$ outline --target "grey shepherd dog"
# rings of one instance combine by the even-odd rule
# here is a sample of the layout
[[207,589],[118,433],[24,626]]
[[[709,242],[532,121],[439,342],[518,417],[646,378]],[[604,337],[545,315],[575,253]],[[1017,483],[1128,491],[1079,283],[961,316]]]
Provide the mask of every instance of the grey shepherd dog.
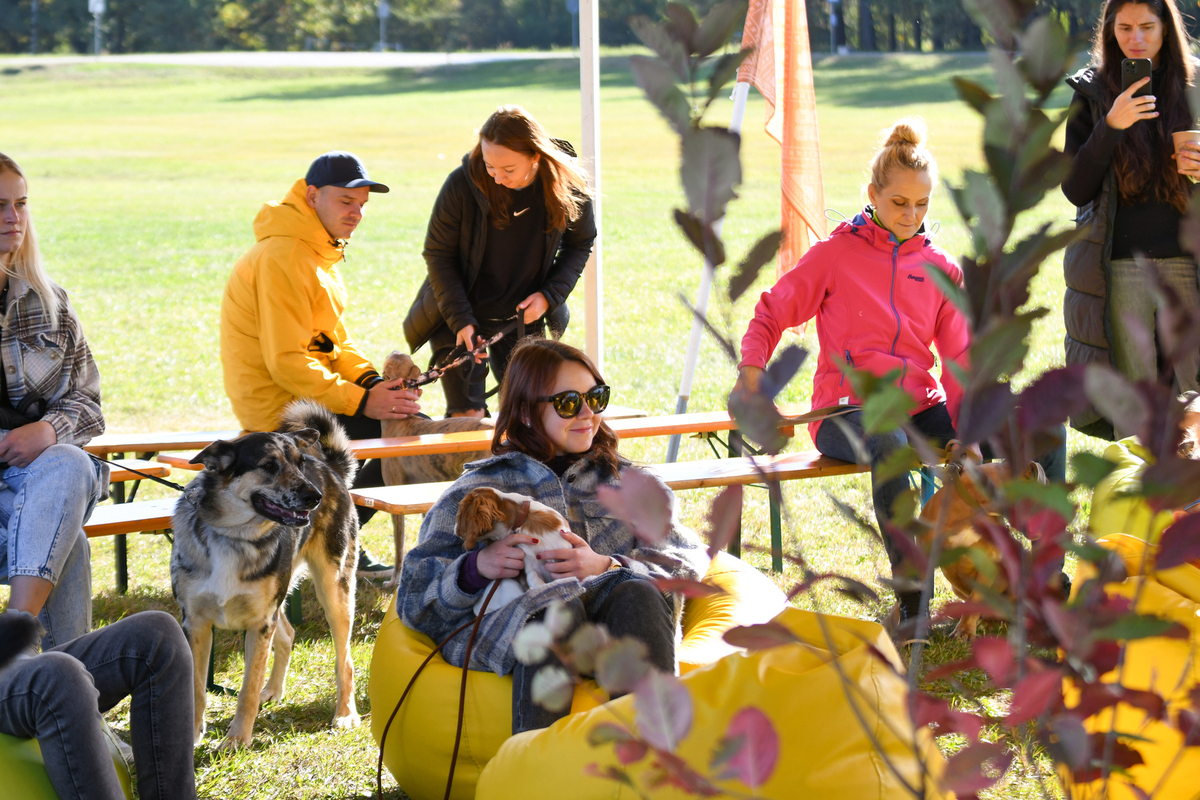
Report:
[[[205,465],[177,503],[173,517],[175,535],[170,568],[173,593],[182,610],[182,624],[194,658],[195,742],[204,736],[205,689],[213,627],[245,631],[245,671],[234,718],[220,748],[249,745],[260,702],[282,699],[294,633],[281,608],[307,567],[330,626],[336,650],[337,698],[333,722],[338,728],[359,726],[349,645],[353,617],[358,524],[349,490],[357,468],[347,435],[328,410],[312,401],[294,401],[285,408],[278,431],[246,434],[234,440],[213,442],[191,461]],[[275,659],[264,688],[268,652],[273,647]]]

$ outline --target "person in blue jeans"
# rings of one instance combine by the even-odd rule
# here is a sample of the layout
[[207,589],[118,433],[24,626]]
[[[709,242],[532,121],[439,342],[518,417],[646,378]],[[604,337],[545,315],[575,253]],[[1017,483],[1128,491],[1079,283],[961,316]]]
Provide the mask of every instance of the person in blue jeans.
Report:
[[0,152],[0,413],[0,580],[11,585],[9,608],[38,616],[45,631],[43,649],[61,645],[89,631],[91,622],[90,552],[83,526],[95,505],[107,493],[108,467],[92,459],[80,448],[104,429],[98,371],[66,292],[49,278],[43,269],[30,213],[26,177],[15,162]]

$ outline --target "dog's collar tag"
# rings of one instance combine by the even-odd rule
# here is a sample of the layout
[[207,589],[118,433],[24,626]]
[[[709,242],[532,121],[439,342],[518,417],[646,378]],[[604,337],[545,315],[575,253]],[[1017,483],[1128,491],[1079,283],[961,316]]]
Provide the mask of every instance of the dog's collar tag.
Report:
[[527,499],[522,502],[521,508],[514,526],[514,532],[519,531],[528,519],[531,505],[531,501]]

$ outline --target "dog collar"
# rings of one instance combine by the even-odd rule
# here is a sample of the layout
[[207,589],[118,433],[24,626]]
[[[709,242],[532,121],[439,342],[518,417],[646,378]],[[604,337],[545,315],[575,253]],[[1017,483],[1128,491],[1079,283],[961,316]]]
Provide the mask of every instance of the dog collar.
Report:
[[522,504],[514,528],[514,532],[519,531],[528,519],[531,505],[531,501],[527,499],[522,502]]

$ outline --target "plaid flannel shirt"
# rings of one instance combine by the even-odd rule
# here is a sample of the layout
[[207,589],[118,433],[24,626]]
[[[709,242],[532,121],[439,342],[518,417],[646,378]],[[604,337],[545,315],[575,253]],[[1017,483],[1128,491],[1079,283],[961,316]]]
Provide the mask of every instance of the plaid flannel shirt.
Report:
[[76,315],[65,291],[61,287],[53,286],[58,300],[58,327],[51,331],[38,294],[24,280],[10,275],[7,307],[0,328],[0,359],[9,399],[14,407],[28,394],[33,393],[47,400],[46,411],[42,418],[54,427],[58,443],[82,446],[106,429],[100,405],[100,376]]

